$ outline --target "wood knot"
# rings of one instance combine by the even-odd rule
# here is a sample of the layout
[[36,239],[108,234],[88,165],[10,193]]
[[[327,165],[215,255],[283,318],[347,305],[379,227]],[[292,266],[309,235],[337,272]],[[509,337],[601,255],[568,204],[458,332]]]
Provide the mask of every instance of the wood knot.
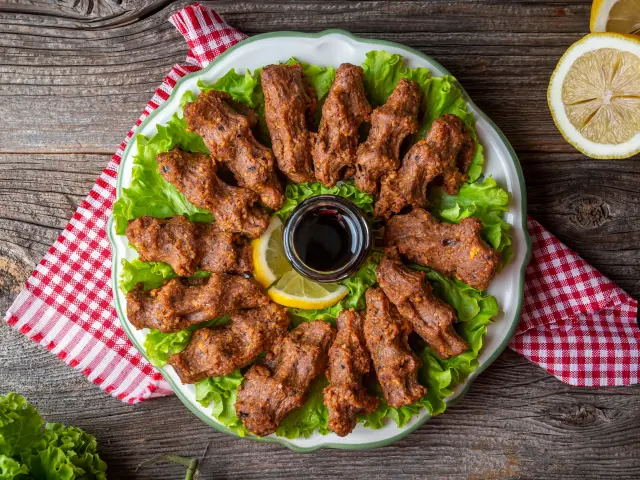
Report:
[[23,287],[25,282],[33,268],[33,265],[28,265],[15,258],[8,256],[4,256],[0,251],[0,313],[9,307],[10,302],[20,291]]
[[610,210],[609,205],[604,202],[601,198],[593,196],[581,196],[574,204],[574,213],[571,217],[571,220],[582,228],[596,228],[601,226],[607,222],[610,216]]
[[570,425],[578,426],[582,427],[596,424],[610,421],[604,411],[592,405],[567,405],[556,410],[554,416],[563,423]]

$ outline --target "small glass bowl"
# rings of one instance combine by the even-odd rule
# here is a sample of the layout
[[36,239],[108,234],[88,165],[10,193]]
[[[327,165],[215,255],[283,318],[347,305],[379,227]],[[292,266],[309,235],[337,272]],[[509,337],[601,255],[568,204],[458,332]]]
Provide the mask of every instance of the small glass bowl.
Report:
[[[366,258],[371,246],[371,230],[361,210],[352,203],[342,197],[334,195],[319,195],[306,200],[296,207],[289,217],[284,226],[283,239],[285,255],[294,268],[302,275],[315,281],[326,283],[340,281],[356,273]],[[319,210],[334,210],[349,227],[351,239],[350,244],[351,256],[345,264],[334,270],[326,271],[314,269],[305,264],[296,251],[294,240],[298,228],[308,216],[314,214]]]

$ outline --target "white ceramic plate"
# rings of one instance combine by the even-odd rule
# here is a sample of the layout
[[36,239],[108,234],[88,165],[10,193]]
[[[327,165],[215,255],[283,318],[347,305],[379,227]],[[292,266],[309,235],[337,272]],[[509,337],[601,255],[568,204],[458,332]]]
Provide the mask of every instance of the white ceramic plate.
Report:
[[[336,66],[345,62],[361,65],[368,51],[379,49],[403,55],[410,67],[427,67],[435,77],[449,74],[440,64],[417,50],[390,42],[357,38],[345,31],[328,30],[317,34],[306,34],[294,32],[278,32],[255,36],[229,49],[204,69],[183,78],[176,86],[170,98],[156,110],[140,125],[137,132],[149,137],[155,135],[157,124],[166,124],[174,113],[179,110],[179,100],[187,90],[199,92],[196,82],[199,77],[207,84],[212,83],[233,68],[238,72],[288,60],[292,56],[300,60],[315,64]],[[490,119],[477,108],[465,93],[469,110],[475,114],[477,134],[485,150],[484,174],[493,176],[502,187],[507,189],[512,197],[506,220],[512,225],[514,257],[510,264],[499,273],[487,291],[497,299],[501,312],[489,328],[479,358],[479,367],[446,401],[451,405],[462,397],[476,377],[493,362],[505,348],[517,325],[522,303],[524,270],[530,255],[530,241],[526,228],[526,202],[523,176],[517,157],[505,137]],[[290,440],[272,435],[258,440],[280,443],[296,451],[304,452],[326,447],[349,449],[360,449],[386,445],[407,435],[425,422],[430,416],[424,411],[400,429],[391,420],[380,430],[367,429],[360,425],[349,435],[343,438],[332,433],[324,436],[317,433],[310,437]],[[112,285],[118,317],[135,346],[144,354],[143,344],[147,331],[136,330],[126,319],[126,298],[116,286],[122,258],[133,260],[136,256],[135,251],[127,246],[126,237],[115,235],[112,218],[107,226],[113,253]],[[210,417],[211,408],[204,408],[196,402],[194,385],[182,385],[172,368],[168,366],[160,370],[187,407],[205,422],[219,430],[233,434]],[[118,176],[117,196],[131,183],[133,156],[137,149],[135,136],[129,143],[124,153]]]

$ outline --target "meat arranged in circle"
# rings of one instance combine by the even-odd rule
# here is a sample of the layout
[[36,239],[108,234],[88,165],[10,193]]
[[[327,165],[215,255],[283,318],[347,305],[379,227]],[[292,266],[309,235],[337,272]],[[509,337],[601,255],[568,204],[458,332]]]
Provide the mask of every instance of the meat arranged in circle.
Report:
[[367,100],[363,85],[363,71],[361,67],[345,63],[337,69],[334,81],[330,89],[322,109],[322,116],[318,132],[315,136],[312,152],[316,179],[326,186],[332,188],[338,181],[353,175],[359,138],[359,128],[362,123],[370,120],[371,114],[371,107]]
[[272,142],[273,152],[276,158],[279,169],[295,183],[314,182],[313,164],[311,154],[312,136],[307,124],[310,113],[316,108],[315,91],[307,84],[301,64],[293,65],[270,65],[262,69],[260,76],[265,99],[265,115]]
[[281,185],[276,174],[273,152],[255,139],[251,129],[257,121],[257,115],[247,107],[233,101],[229,93],[212,90],[200,94],[196,101],[188,104],[184,107],[184,115],[188,128],[201,136],[216,162],[224,163],[233,173],[239,186],[247,188],[259,195],[261,202],[272,209],[280,208],[284,200]]
[[324,373],[328,360],[328,351],[335,337],[335,330],[329,323],[322,321],[303,322],[291,331],[262,359],[248,370],[239,389],[235,406],[237,415],[247,429],[259,436],[269,435],[274,432],[289,412],[303,405],[307,398],[312,381]]
[[231,313],[228,325],[215,328],[202,328],[195,331],[188,347],[183,351],[170,357],[169,361],[184,384],[191,384],[208,377],[216,377],[231,374],[234,370],[248,366],[263,352],[272,348],[273,344],[286,334],[289,326],[289,314],[287,309],[274,303],[263,307]]
[[400,151],[402,144],[406,137],[418,131],[419,126],[418,115],[422,97],[421,89],[417,83],[403,78],[398,83],[385,104],[375,109],[371,116],[371,127],[368,138],[358,146],[355,181],[357,187],[370,194],[377,194],[380,186],[380,182],[384,176],[396,171],[400,166]]
[[454,330],[453,325],[457,319],[455,312],[452,307],[434,295],[431,285],[426,279],[426,273],[407,269],[399,260],[385,256],[377,268],[376,274],[379,285],[404,318],[410,321],[414,329],[442,359],[446,359],[464,352],[468,347],[465,341]]
[[401,255],[409,260],[431,268],[447,276],[451,276],[479,290],[485,290],[489,285],[501,262],[501,255],[485,243],[481,238],[482,223],[477,218],[465,218],[458,224],[439,222],[424,210],[418,208],[407,214],[394,216],[386,224],[384,242],[386,247],[396,247]]
[[191,153],[175,148],[169,152],[158,154],[157,159],[161,175],[176,187],[191,203],[212,213],[220,230],[235,233],[243,234],[251,238],[259,237],[266,229],[269,223],[269,217],[265,210],[258,204],[259,198],[257,194],[246,188],[232,186],[222,181],[216,174],[217,165],[209,156],[199,153]]
[[396,172],[391,173],[382,180],[380,195],[375,207],[375,215],[384,219],[399,213],[406,207],[427,208],[427,186],[437,178],[442,178],[442,188],[450,195],[457,194],[462,184],[467,178],[466,173],[473,158],[475,143],[460,118],[455,115],[447,114],[434,121],[426,137],[415,144],[404,157],[401,168]]
[[428,390],[417,382],[418,371],[421,366],[421,361],[411,350],[408,343],[408,338],[412,330],[411,324],[400,316],[395,308],[380,288],[370,288],[366,293],[367,312],[364,327],[364,334],[367,347],[371,355],[378,380],[382,388],[385,400],[391,406],[397,408],[412,404],[424,396]]
[[220,231],[215,224],[203,224],[191,222],[182,216],[160,219],[146,216],[130,221],[126,232],[129,243],[135,247],[139,254],[139,259],[144,262],[163,262],[169,264],[179,276],[192,276],[198,269],[218,273],[248,273],[252,271],[252,256],[250,246],[246,239],[236,234]]
[[152,328],[167,333],[175,332],[192,325],[219,317],[237,310],[254,308],[269,305],[269,299],[263,289],[255,280],[236,275],[212,274],[209,278],[192,279],[176,278],[168,281],[160,288],[145,292],[142,284],[138,284],[134,289],[127,294],[127,318],[137,329]]
[[324,402],[328,409],[329,415],[329,428],[340,436],[346,436],[353,430],[357,422],[357,415],[368,415],[376,409],[379,403],[378,398],[368,393],[364,384],[365,376],[373,371],[370,357],[365,345],[363,330],[363,317],[354,310],[344,310],[339,315],[336,321],[337,327],[337,336],[329,351],[329,364],[326,374],[330,384],[324,390]]

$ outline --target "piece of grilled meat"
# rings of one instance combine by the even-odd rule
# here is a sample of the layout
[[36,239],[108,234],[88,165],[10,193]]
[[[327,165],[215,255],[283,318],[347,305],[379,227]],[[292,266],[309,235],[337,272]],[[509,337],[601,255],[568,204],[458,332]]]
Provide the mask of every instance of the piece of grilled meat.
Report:
[[414,329],[442,359],[457,355],[466,351],[468,347],[465,341],[454,330],[453,325],[457,318],[455,312],[452,307],[434,295],[431,285],[427,280],[424,272],[411,270],[402,265],[400,260],[386,255],[377,268],[376,275],[378,283],[391,302],[396,306],[400,314],[406,319],[410,321]]
[[269,305],[269,299],[261,286],[254,280],[240,276],[214,273],[208,278],[191,279],[177,278],[168,281],[160,288],[145,292],[142,284],[139,284],[127,294],[127,318],[137,329],[152,328],[167,333],[175,332],[192,325],[219,317],[237,310],[254,308]]
[[243,234],[251,238],[257,238],[265,231],[269,223],[269,217],[265,210],[258,204],[259,198],[256,193],[246,188],[232,186],[222,181],[216,174],[217,166],[213,159],[205,154],[185,152],[175,147],[169,152],[158,154],[156,159],[162,176],[176,187],[191,203],[212,213],[220,230],[235,233]]
[[417,382],[418,371],[421,366],[421,361],[410,349],[408,342],[409,335],[412,331],[411,324],[400,316],[380,288],[369,288],[366,293],[367,312],[364,327],[364,333],[366,344],[372,358],[376,374],[382,388],[385,400],[391,406],[397,408],[415,403],[426,394],[427,389]]
[[380,186],[380,181],[384,176],[396,171],[400,165],[400,151],[402,143],[407,136],[418,131],[419,126],[418,117],[422,96],[421,89],[417,83],[403,78],[398,83],[385,104],[375,109],[371,116],[371,127],[369,135],[365,142],[359,145],[357,152],[355,183],[358,188],[370,194],[377,194]]
[[248,273],[252,271],[252,256],[250,247],[246,239],[236,234],[220,231],[215,224],[206,224],[194,223],[181,216],[161,219],[146,216],[130,221],[126,231],[128,242],[135,247],[139,254],[139,259],[144,262],[163,262],[169,264],[179,276],[192,276],[198,268],[204,271],[219,273]]
[[368,393],[364,383],[364,376],[372,371],[372,365],[370,357],[365,345],[363,330],[363,317],[354,310],[344,310],[339,315],[336,321],[337,327],[337,335],[329,351],[329,364],[326,374],[330,384],[324,389],[324,402],[328,409],[329,415],[329,428],[340,436],[345,436],[353,430],[357,422],[357,415],[368,415],[376,409],[379,403],[378,398]]
[[307,85],[301,64],[292,65],[270,65],[262,69],[260,76],[265,99],[265,115],[272,142],[273,152],[277,160],[279,169],[294,182],[298,183],[311,182],[315,180],[311,155],[312,135],[308,128],[307,121],[309,111],[315,108],[315,92]]
[[450,195],[456,195],[463,183],[467,178],[466,173],[473,158],[475,143],[460,118],[451,114],[446,114],[435,120],[425,138],[416,143],[404,157],[401,168],[396,172],[391,173],[382,179],[380,195],[375,207],[375,216],[383,218],[387,218],[402,211],[406,207],[427,208],[427,186],[436,179],[442,178],[442,188]]
[[335,338],[335,329],[328,323],[322,321],[302,322],[281,339],[265,357],[248,370],[239,389],[235,408],[238,416],[248,430],[259,436],[272,434],[290,411],[303,405],[307,398],[312,381],[324,373],[327,366],[329,348]]
[[216,162],[224,163],[232,171],[239,186],[247,188],[259,195],[261,203],[273,209],[279,209],[284,201],[283,189],[276,175],[273,151],[261,144],[254,138],[251,128],[257,121],[257,115],[247,107],[241,106],[226,92],[212,90],[200,94],[198,98],[184,107],[184,117],[189,129],[202,137]]
[[289,326],[289,314],[287,309],[274,303],[264,307],[234,312],[230,316],[229,323],[224,326],[215,328],[202,328],[195,331],[188,347],[181,352],[170,357],[168,363],[173,366],[183,384],[193,384],[205,378],[229,375],[236,369],[245,367],[255,360],[261,353],[272,348],[273,344],[286,334]]
[[477,218],[465,218],[458,224],[439,222],[423,209],[417,208],[407,214],[394,216],[388,221],[385,229],[384,242],[386,247],[396,247],[401,255],[409,260],[431,268],[447,276],[451,276],[479,290],[485,290],[489,285],[501,262],[500,254],[485,243],[481,238],[482,223]]
[[335,78],[322,109],[322,116],[318,132],[315,136],[312,152],[316,179],[328,187],[334,186],[338,181],[353,175],[359,138],[359,128],[362,123],[371,119],[371,107],[367,100],[363,85],[363,71],[361,67],[346,63],[339,66],[336,72]]

